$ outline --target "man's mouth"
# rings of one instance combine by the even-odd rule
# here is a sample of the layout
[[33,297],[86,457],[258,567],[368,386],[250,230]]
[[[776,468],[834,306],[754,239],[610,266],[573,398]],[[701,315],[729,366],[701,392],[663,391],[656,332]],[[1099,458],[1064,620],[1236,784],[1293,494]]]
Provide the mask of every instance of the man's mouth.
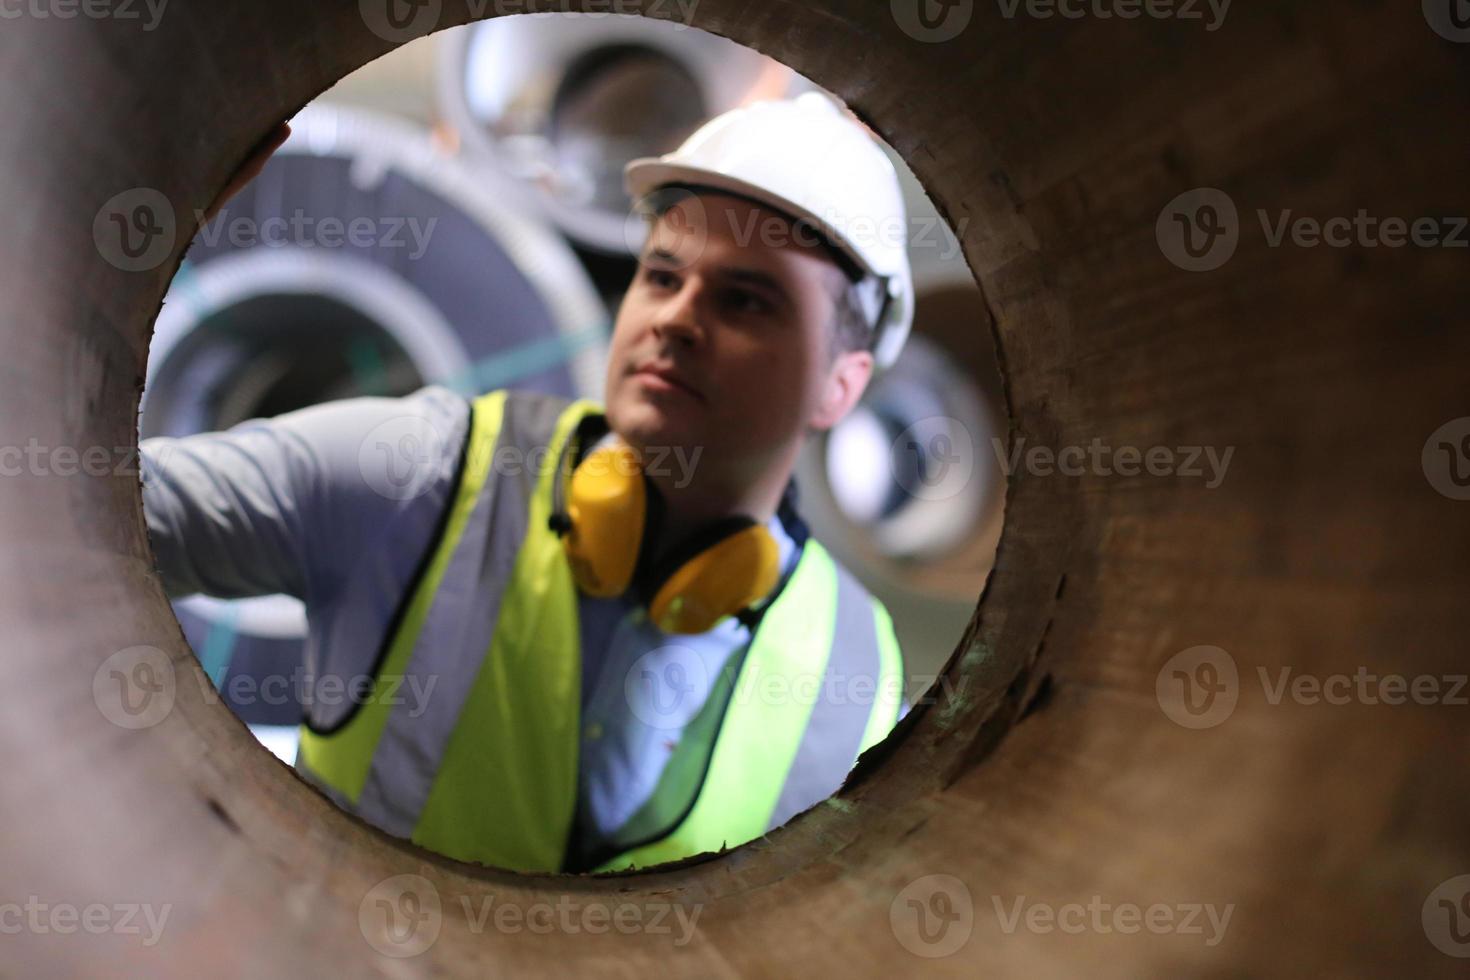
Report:
[[706,400],[703,394],[685,377],[668,366],[655,364],[646,364],[635,369],[632,373],[645,387],[653,391],[670,392],[679,392],[702,402]]

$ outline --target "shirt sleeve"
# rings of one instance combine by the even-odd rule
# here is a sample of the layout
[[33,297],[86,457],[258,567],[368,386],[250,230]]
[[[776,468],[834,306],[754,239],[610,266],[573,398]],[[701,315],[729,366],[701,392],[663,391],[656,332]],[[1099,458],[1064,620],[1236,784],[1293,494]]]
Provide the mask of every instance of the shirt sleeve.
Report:
[[313,406],[269,419],[251,419],[223,432],[142,440],[140,453],[145,519],[166,591],[171,598],[199,592],[227,599],[283,592],[309,602],[323,600],[333,592],[395,514],[429,489],[428,481],[443,470],[443,455],[460,451],[470,406],[462,396],[436,385],[402,398],[356,397]]

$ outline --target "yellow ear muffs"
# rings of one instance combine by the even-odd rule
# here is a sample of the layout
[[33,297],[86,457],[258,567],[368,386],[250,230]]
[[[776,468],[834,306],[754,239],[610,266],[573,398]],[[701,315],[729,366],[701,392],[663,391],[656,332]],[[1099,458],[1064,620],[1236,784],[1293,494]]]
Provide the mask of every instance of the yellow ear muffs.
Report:
[[769,594],[776,584],[779,576],[779,549],[765,526],[747,521],[747,526],[723,537],[685,561],[658,586],[649,605],[650,620],[665,633],[697,634],[706,632],[727,615],[733,615]]
[[661,502],[652,498],[634,450],[622,442],[591,451],[576,467],[566,485],[564,512],[554,504],[550,527],[560,535],[576,585],[588,595],[602,598],[620,596],[637,580],[640,597],[647,603],[650,620],[663,632],[689,634],[705,633],[726,616],[736,614],[771,593],[779,578],[779,549],[766,527],[745,516],[733,515],[700,529],[652,567],[643,552],[650,523],[658,524]]
[[570,527],[562,540],[576,582],[585,593],[598,597],[620,596],[631,584],[641,547],[647,510],[647,494],[644,478],[633,450],[625,444],[618,443],[589,453],[573,472],[567,494],[567,512]]

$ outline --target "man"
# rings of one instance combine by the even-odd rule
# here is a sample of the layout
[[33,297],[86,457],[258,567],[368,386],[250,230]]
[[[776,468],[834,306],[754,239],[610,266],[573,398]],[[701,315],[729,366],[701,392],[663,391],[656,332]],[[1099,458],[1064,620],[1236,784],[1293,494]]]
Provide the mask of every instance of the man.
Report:
[[[613,330],[603,405],[523,392],[494,391],[471,402],[435,385],[401,399],[353,398],[186,439],[143,442],[145,513],[168,593],[204,592],[225,597],[282,592],[302,598],[308,610],[307,668],[315,678],[296,768],[318,788],[369,823],[453,857],[523,870],[611,870],[671,860],[752,840],[836,791],[860,752],[886,735],[899,716],[902,660],[887,612],[807,532],[796,510],[792,470],[805,436],[831,427],[856,405],[876,365],[892,363],[910,326],[913,293],[903,239],[853,231],[905,219],[894,168],[865,130],[823,95],[741,107],[706,124],[672,155],[629,163],[625,179],[652,224]],[[351,697],[324,697],[329,678]]]

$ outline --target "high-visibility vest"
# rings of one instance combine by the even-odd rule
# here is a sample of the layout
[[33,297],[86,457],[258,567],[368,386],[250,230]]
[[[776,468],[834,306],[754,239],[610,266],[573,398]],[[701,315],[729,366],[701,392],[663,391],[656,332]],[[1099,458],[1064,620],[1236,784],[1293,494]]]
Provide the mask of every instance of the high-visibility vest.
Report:
[[[560,539],[548,526],[561,449],[585,416],[603,411],[596,402],[501,390],[475,399],[459,479],[442,531],[386,644],[369,694],[330,732],[303,726],[297,769],[339,803],[389,832],[454,858],[523,871],[562,870],[578,798],[581,662],[577,592]],[[813,784],[835,789],[863,750],[885,737],[897,720],[903,676],[900,650],[886,609],[810,537],[782,590],[764,611],[743,657],[732,656],[684,737],[714,739],[702,782],[690,808],[594,870],[640,867],[737,845],[760,836],[810,804]],[[394,694],[414,675],[436,681],[426,708]]]

